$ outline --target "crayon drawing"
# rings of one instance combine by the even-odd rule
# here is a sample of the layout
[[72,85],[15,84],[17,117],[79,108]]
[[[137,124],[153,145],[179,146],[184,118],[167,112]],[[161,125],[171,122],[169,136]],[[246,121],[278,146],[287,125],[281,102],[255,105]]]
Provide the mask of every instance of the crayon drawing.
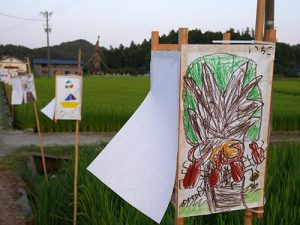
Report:
[[60,75],[56,76],[56,91],[55,114],[55,119],[66,120],[80,120],[81,118],[81,101],[82,85],[82,81],[81,76],[75,75],[70,75],[62,76],[64,75]]
[[[268,121],[270,104],[269,93],[271,89],[270,80],[272,69],[268,70],[259,68],[265,66],[261,63],[256,61],[255,55],[259,55],[260,60],[262,53],[254,52],[239,54],[241,50],[235,45],[231,51],[227,45],[224,51],[221,47],[215,48],[210,52],[195,59],[187,66],[182,77],[181,110],[181,125],[180,136],[178,197],[179,217],[214,213],[259,206],[263,204],[264,173],[265,167],[267,144]],[[266,71],[269,73],[263,74],[259,71]],[[271,54],[263,57],[272,58]]]

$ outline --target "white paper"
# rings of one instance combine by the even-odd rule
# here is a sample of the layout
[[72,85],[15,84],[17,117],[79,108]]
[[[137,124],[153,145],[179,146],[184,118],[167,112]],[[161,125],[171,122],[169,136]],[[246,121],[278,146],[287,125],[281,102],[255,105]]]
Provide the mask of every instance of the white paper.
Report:
[[5,83],[8,83],[9,73],[8,75],[8,70],[6,69],[2,69],[0,72],[1,77],[1,81]]
[[14,105],[18,105],[22,104],[23,98],[23,94],[22,89],[21,80],[18,76],[16,77],[11,78],[12,91],[11,100],[11,104]]
[[55,113],[55,119],[60,120],[81,120],[81,104],[82,82],[82,77],[77,75],[59,75],[57,76],[56,77],[56,90]]
[[41,112],[45,115],[52,120],[54,119],[55,105],[55,98],[53,98],[45,107],[41,109]]
[[178,129],[178,96],[180,61],[180,53],[175,51],[164,52],[152,52],[151,63],[151,89],[144,101],[135,113],[96,159],[91,164],[87,169],[130,204],[157,222],[160,222],[167,208],[173,191],[176,169]]

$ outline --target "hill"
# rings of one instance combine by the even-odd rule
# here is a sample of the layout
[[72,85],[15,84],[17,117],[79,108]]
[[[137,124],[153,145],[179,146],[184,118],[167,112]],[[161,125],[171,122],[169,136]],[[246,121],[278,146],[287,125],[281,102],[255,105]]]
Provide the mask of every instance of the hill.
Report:
[[[139,74],[144,74],[149,71],[150,61],[151,40],[144,40],[141,44],[137,44],[132,41],[129,47],[125,47],[121,44],[116,48],[110,47],[109,49],[102,47],[100,48],[101,60],[101,71],[105,73],[126,73],[134,75]],[[283,74],[287,76],[294,76],[293,68],[300,65],[300,45],[291,46],[291,45],[284,43],[277,43],[275,66],[275,74]],[[82,39],[64,43],[50,47],[50,52],[51,58],[76,58],[77,56],[78,49],[81,48],[82,54],[82,58],[86,63],[92,57],[94,49],[94,45],[87,41]],[[0,55],[6,55],[15,56],[20,58],[29,57],[30,59],[35,58],[43,58],[47,57],[47,47],[32,49],[23,46],[7,45],[0,45]],[[212,40],[222,40],[222,32],[217,32],[209,31],[203,32],[199,29],[189,30],[189,44],[207,44],[212,42]],[[254,31],[247,28],[241,31],[235,31],[232,27],[228,30],[231,34],[232,40],[254,40]],[[172,29],[167,35],[165,34],[160,37],[160,43],[177,43],[178,33]],[[90,65],[85,68],[85,72],[89,72],[90,68]]]

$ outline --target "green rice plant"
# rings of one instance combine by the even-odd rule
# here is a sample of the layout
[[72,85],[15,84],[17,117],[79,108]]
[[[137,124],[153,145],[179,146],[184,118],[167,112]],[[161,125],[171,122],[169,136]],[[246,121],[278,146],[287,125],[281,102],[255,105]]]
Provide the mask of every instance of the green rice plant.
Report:
[[[82,118],[80,125],[80,131],[92,131],[103,132],[118,131],[124,124],[139,106],[149,90],[149,77],[135,77],[107,76],[103,77],[95,76],[90,76],[83,79],[83,95]],[[274,79],[273,90],[273,120],[273,131],[300,131],[300,79],[281,79]],[[32,103],[27,105],[14,106],[14,115],[15,113],[14,123],[15,127],[20,129],[31,128],[36,129],[34,112]],[[38,108],[40,109],[46,105],[54,96],[54,78],[36,77],[36,86],[38,98]],[[57,121],[56,123],[50,120],[45,116],[40,113],[40,122],[41,130],[45,132],[60,131],[73,131],[75,128],[75,121]],[[7,85],[6,86],[7,92],[9,92]]]
[[[300,195],[299,191],[300,181],[300,144],[295,142],[271,143],[268,155],[266,189],[266,196],[265,215],[263,219],[254,219],[253,225],[283,225],[287,224],[292,225],[298,225],[300,220]],[[92,225],[104,224],[105,225],[145,225],[152,225],[157,224],[150,219],[131,206],[119,197],[95,177],[85,169],[104,147],[103,143],[100,146],[90,146],[80,147],[78,185],[78,224],[83,225],[87,224]],[[66,163],[63,167],[64,175],[52,176],[49,181],[48,185],[44,184],[44,179],[35,179],[35,182],[30,182],[30,197],[33,208],[35,220],[37,225],[72,224],[73,214],[73,163]],[[216,225],[232,225],[243,224],[243,210],[237,211],[210,215],[185,218],[185,225]],[[174,208],[170,205],[161,223],[163,225],[174,224]],[[46,148],[47,152],[52,148]]]
[[274,79],[273,86],[273,91],[276,93],[281,93],[293,95],[300,96],[300,80],[299,78],[295,78],[293,79],[289,78],[283,79],[285,78],[281,78],[279,79]]
[[272,121],[273,131],[299,131],[300,129],[300,96],[281,93],[279,93],[275,92],[274,94],[273,92],[273,106]]
[[[102,132],[119,130],[139,106],[149,90],[149,77],[98,77],[84,77],[83,84],[82,119],[80,125],[80,131],[95,131]],[[37,77],[35,79],[38,102],[38,109],[42,108],[54,98],[55,86],[55,78]],[[36,129],[34,112],[32,103],[24,105],[15,106],[15,118],[14,123],[15,127],[20,129],[31,128]],[[41,130],[46,132],[57,131],[71,131],[75,130],[75,121],[61,121],[53,122],[44,115],[40,113],[40,122]]]

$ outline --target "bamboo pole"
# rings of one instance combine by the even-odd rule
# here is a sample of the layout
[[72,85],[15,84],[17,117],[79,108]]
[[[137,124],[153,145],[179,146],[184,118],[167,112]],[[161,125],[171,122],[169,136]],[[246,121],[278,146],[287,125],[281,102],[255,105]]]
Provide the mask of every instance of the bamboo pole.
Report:
[[[263,36],[265,12],[265,0],[257,0],[257,6],[256,19],[255,38],[256,41],[263,41]],[[253,221],[253,215],[252,211],[245,209],[244,212],[244,225],[252,225]]]
[[[74,208],[73,221],[73,225],[76,225],[77,223],[77,190],[78,172],[78,167],[79,149],[78,145],[79,127],[79,120],[76,120],[75,139],[75,150],[74,169]],[[78,54],[78,75],[81,76],[82,76],[81,69],[81,49],[79,49]]]
[[43,169],[45,178],[47,183],[48,183],[48,179],[46,163],[44,150],[43,145],[42,135],[41,134],[40,127],[38,114],[37,105],[36,101],[34,101],[34,108],[36,120],[36,124],[39,138],[41,154]]
[[[267,29],[265,35],[264,40],[270,42],[276,42],[276,30],[274,29]],[[264,206],[261,206],[256,208],[256,210],[260,212],[254,214],[256,218],[263,218],[264,214],[263,212],[264,210]],[[267,143],[269,143],[270,138],[270,134],[272,130],[272,119],[273,115],[272,114],[272,109],[270,112],[269,118],[270,117],[269,127],[268,134],[268,138]],[[263,175],[265,176],[264,181],[264,192],[266,188],[266,173]],[[272,91],[270,96],[271,100],[271,110],[272,108]],[[267,160],[267,156],[266,155],[266,160]],[[267,165],[267,161],[266,162]],[[267,152],[268,154],[268,151]]]
[[74,223],[72,224],[76,225],[77,223],[77,187],[78,169],[78,157],[79,153],[78,148],[78,142],[79,124],[79,120],[76,120],[75,140],[75,154],[74,171],[74,217],[73,219]]
[[[39,119],[37,107],[37,101],[35,98],[34,103],[34,108],[36,123],[39,139],[40,144],[40,148],[42,161],[43,170],[46,181],[48,184],[48,179],[46,163],[44,150],[43,145],[42,135],[41,135]],[[31,73],[31,69],[29,59],[27,56],[27,60],[28,72]]]
[[258,41],[263,41],[263,37],[264,23],[265,5],[265,0],[257,0],[257,4],[256,21],[255,36],[255,40]]

